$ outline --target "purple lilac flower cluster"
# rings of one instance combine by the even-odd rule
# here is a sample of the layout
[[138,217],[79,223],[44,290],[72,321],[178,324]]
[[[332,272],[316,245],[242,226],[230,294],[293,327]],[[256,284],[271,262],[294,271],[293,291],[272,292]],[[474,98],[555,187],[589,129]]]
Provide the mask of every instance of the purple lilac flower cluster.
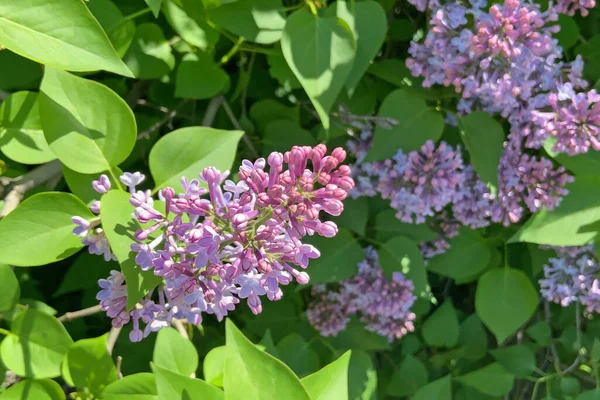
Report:
[[378,256],[376,251],[373,247],[369,247],[365,250],[365,259],[358,264],[358,274],[337,284],[337,291],[327,285],[315,285],[312,289],[313,299],[307,310],[307,317],[312,326],[324,336],[331,336],[335,335],[344,329],[352,316],[357,315],[365,325],[366,329],[386,337],[391,341],[398,339],[414,330],[413,321],[416,315],[410,311],[416,298],[413,293],[414,289],[413,283],[399,272],[394,272],[391,280],[386,278],[378,262]]
[[[132,341],[138,341],[149,334],[171,324],[172,318],[185,319],[192,324],[201,324],[203,313],[214,314],[220,321],[244,298],[252,312],[258,314],[262,311],[261,297],[265,296],[272,301],[280,300],[283,294],[280,285],[286,285],[294,280],[301,284],[309,283],[309,275],[304,271],[310,260],[320,256],[318,249],[301,241],[305,235],[336,236],[338,229],[334,222],[320,220],[321,211],[338,217],[343,210],[343,201],[354,186],[350,168],[343,164],[347,152],[337,147],[329,156],[324,145],[296,147],[284,154],[274,152],[266,160],[262,158],[253,163],[245,159],[239,170],[237,183],[226,179],[228,175],[212,167],[205,168],[196,180],[181,179],[183,192],[178,194],[169,186],[159,192],[159,198],[165,202],[165,214],[156,209],[150,191],[134,190],[144,177],[140,173],[125,175],[121,180],[129,180],[134,219],[145,227],[134,233],[135,242],[130,248],[137,254],[135,260],[142,271],[150,271],[163,279],[163,283],[152,293],[140,300],[134,310],[126,312],[127,291],[123,273],[112,271],[111,276],[99,282],[102,289],[96,297],[116,328],[133,320]],[[82,237],[86,224],[97,224],[74,216],[75,232]],[[110,181],[103,175],[93,188],[105,194],[110,188]],[[146,324],[144,331],[140,330],[140,320]]]
[[558,257],[550,258],[548,264],[544,266],[544,278],[539,281],[541,288],[541,293],[544,298],[565,307],[574,302],[579,302],[585,306],[588,312],[600,312],[600,282],[598,278],[600,270],[595,254],[593,245],[588,246],[568,247],[559,247],[541,246],[542,248],[555,250]]
[[535,213],[543,208],[554,209],[567,192],[564,186],[572,180],[563,167],[555,168],[550,160],[531,156],[523,153],[521,147],[509,138],[499,165],[497,194],[493,195],[471,166],[464,166],[460,148],[454,149],[443,142],[436,147],[430,140],[419,150],[405,155],[401,150],[391,159],[369,163],[362,162],[371,136],[365,130],[358,139],[348,142],[348,148],[356,154],[357,163],[352,167],[357,184],[351,193],[352,197],[381,195],[385,199],[389,199],[398,219],[407,223],[424,223],[427,217],[435,217],[446,207],[451,207],[453,220],[472,228],[486,227],[491,222],[500,222],[507,226],[522,220],[525,208]]
[[486,14],[478,2],[467,5],[457,2],[440,5],[431,2],[433,15],[430,29],[423,44],[412,41],[407,65],[414,76],[422,76],[424,87],[440,84],[453,87],[463,95],[458,105],[459,112],[468,113],[474,109],[500,114],[510,122],[514,139],[523,138],[527,147],[540,148],[549,136],[557,140],[554,151],[575,154],[587,152],[589,148],[600,149],[600,108],[595,106],[600,100],[595,90],[577,93],[575,89],[585,89],[588,85],[582,78],[583,62],[579,56],[571,63],[561,62],[562,50],[552,35],[560,28],[556,24],[558,13],[570,8],[565,2],[542,13],[540,6],[525,0],[505,0],[504,4],[494,4]]

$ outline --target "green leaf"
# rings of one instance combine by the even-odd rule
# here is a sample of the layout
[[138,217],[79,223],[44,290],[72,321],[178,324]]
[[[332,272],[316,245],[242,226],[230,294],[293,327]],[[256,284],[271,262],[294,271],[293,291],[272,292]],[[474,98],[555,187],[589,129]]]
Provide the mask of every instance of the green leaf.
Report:
[[160,283],[162,279],[151,272],[153,271],[143,271],[135,264],[135,253],[132,252],[130,247],[134,242],[133,235],[140,225],[131,216],[133,209],[129,202],[129,194],[121,191],[112,190],[102,196],[101,203],[102,226],[113,252],[116,256],[126,280],[127,292],[127,311],[132,310],[139,300]]
[[535,214],[509,239],[508,243],[521,242],[526,242],[559,246],[578,246],[591,243],[595,240],[598,234],[598,221],[600,221],[600,177],[594,176],[578,176],[576,180],[565,187],[570,191],[568,195],[563,198],[559,206],[551,211],[545,209]]
[[454,378],[462,384],[473,388],[484,394],[492,396],[503,396],[510,392],[513,386],[514,380],[514,376],[508,372],[498,363],[493,363],[470,373]]
[[18,55],[7,49],[0,52],[0,89],[9,91],[38,88],[43,72],[41,65]]
[[427,343],[431,346],[452,348],[457,344],[459,337],[459,323],[456,311],[451,301],[447,299],[442,306],[435,310],[433,314],[429,316],[423,325],[422,334],[425,341]]
[[242,334],[228,318],[226,324],[226,357],[224,379],[224,387],[227,399],[267,400],[271,399],[310,400],[310,396],[298,378],[285,364],[259,349],[246,338]]
[[71,194],[56,192],[44,192],[33,196],[25,200],[12,212],[0,221],[0,263],[18,266],[40,266],[64,259],[72,255],[82,247],[81,239],[71,232],[75,226],[71,220],[71,216],[80,216],[86,219],[91,219],[95,217],[81,201]]
[[486,269],[491,259],[491,252],[485,240],[476,230],[472,230],[467,227],[462,227],[458,235],[448,240],[450,247],[446,252],[438,256],[432,258],[427,265],[427,269],[432,272],[455,279],[459,283],[467,283],[476,280],[479,274]]
[[333,218],[334,221],[338,226],[349,229],[360,235],[365,236],[368,217],[369,207],[368,201],[366,197],[360,197],[356,199],[348,198],[344,200],[344,211],[340,216]]
[[389,94],[382,103],[378,116],[395,120],[399,123],[389,130],[377,125],[375,129],[372,148],[365,157],[365,161],[375,161],[390,158],[396,154],[399,148],[406,153],[415,150],[419,150],[426,141],[431,140],[435,142],[441,137],[444,126],[444,120],[441,114],[428,107],[424,99],[404,89],[399,89]]
[[383,81],[399,87],[406,87],[411,85],[411,75],[410,71],[402,60],[396,59],[383,59],[373,63],[368,68],[367,73],[382,80]]
[[46,379],[36,380],[26,379],[9,388],[0,395],[3,400],[23,400],[27,399],[44,400],[64,400],[66,399],[64,391],[58,383],[50,379]]
[[56,155],[50,150],[41,127],[37,93],[24,91],[14,93],[4,100],[0,108],[0,150],[9,158],[17,162],[25,164],[42,164],[56,159]]
[[302,384],[306,389],[312,400],[344,400],[348,399],[348,369],[351,356],[351,352],[349,350],[336,360],[318,371],[306,377],[301,380]]
[[35,378],[52,378],[60,376],[62,360],[73,342],[63,325],[54,317],[34,309],[27,309],[16,316],[11,325],[11,334],[5,338],[0,346],[0,352],[4,365],[16,374],[20,376]]
[[[62,164],[62,171],[66,182],[71,192],[81,199],[84,203],[89,204],[94,200],[96,200],[101,196],[93,189],[92,182],[99,179],[100,173],[84,174],[73,170]],[[118,188],[121,183],[116,179],[124,173],[119,167],[112,167],[110,171],[103,171],[103,174],[108,175],[112,188]]]
[[600,389],[593,389],[584,392],[579,395],[576,399],[577,400],[599,400],[600,398]]
[[20,298],[20,287],[19,282],[14,272],[9,265],[0,264],[0,313],[4,313],[12,310]]
[[298,123],[293,122],[287,119],[280,119],[269,122],[264,131],[264,136],[262,142],[263,146],[262,153],[267,155],[274,151],[284,152],[288,151],[294,146],[313,146],[317,144],[316,140],[309,131],[301,128]]
[[84,79],[59,70],[46,67],[39,100],[41,122],[45,137],[51,149],[66,166],[78,172],[88,174],[98,173],[108,170],[124,161],[131,152],[135,143],[137,130],[134,116],[127,103],[111,90],[98,82]]
[[416,392],[428,382],[428,373],[423,363],[415,357],[411,355],[407,355],[402,362],[399,367],[395,368],[391,379],[387,387],[386,393],[391,396],[401,397],[406,396],[410,396]]
[[559,45],[566,50],[574,46],[579,41],[580,35],[579,28],[577,23],[573,17],[563,14],[558,14],[558,25],[560,26],[560,30],[554,35],[558,40]]
[[476,314],[472,314],[460,324],[460,330],[459,343],[463,346],[464,352],[464,357],[469,360],[474,361],[481,359],[487,355],[488,347],[488,335],[480,320]]
[[[356,54],[351,71],[348,76],[345,85],[350,95],[353,94],[360,80],[379,51],[385,39],[388,24],[386,15],[384,10],[378,2],[370,0],[358,2],[351,0],[339,0],[330,9],[335,11],[338,17],[344,20],[349,26],[353,34],[356,44]],[[334,13],[328,13],[333,17]]]
[[94,16],[98,21],[108,36],[118,55],[122,57],[126,52],[132,42],[135,32],[135,23],[130,19],[125,19],[119,8],[111,0],[88,0],[86,4]]
[[299,107],[290,107],[272,99],[265,99],[256,102],[251,107],[249,112],[250,116],[256,123],[259,131],[264,131],[269,123],[276,120],[285,119],[295,122],[298,126],[300,124]]
[[[201,99],[206,99],[211,98],[226,90],[230,83],[229,76],[224,72],[222,68],[213,61],[212,57],[205,53],[200,51],[194,54],[187,54],[183,59],[177,71],[175,96],[180,98]],[[197,78],[202,76],[202,80]]]
[[100,337],[89,339],[83,339],[76,342],[70,347],[62,365],[63,375],[66,381],[72,385],[80,389],[87,389],[96,397],[100,398],[105,387],[118,379],[116,368],[108,351],[107,346],[108,333]]
[[[162,4],[163,0],[144,0],[150,10],[156,19],[157,18],[158,18]],[[170,0],[166,1],[170,2]]]
[[225,4],[213,10],[209,11],[209,16],[212,21],[221,27],[248,41],[264,44],[270,44],[279,41],[282,35],[282,31],[286,23],[285,16],[282,12],[283,8],[282,4],[280,0],[244,0]]
[[379,258],[379,262],[386,276],[391,277],[394,272],[400,272],[413,282],[414,286],[414,291],[418,296],[426,291],[427,281],[427,276],[424,261],[421,253],[416,243],[407,237],[397,236],[390,239],[381,245],[378,250]]
[[552,334],[550,326],[544,321],[538,321],[527,329],[527,333],[529,337],[530,337],[542,346],[549,346],[552,341]]
[[311,14],[308,10],[302,9],[293,13],[288,19],[281,40],[282,51],[287,62],[309,97],[318,114],[325,129],[329,129],[329,113],[348,76],[351,72],[355,53],[355,45],[353,36],[347,24],[338,18],[326,18]]
[[276,345],[278,357],[282,361],[295,372],[295,374],[301,377],[315,372],[320,367],[319,358],[316,352],[310,347],[310,343],[306,341],[303,337],[296,333],[292,333],[283,339]]
[[376,238],[380,241],[385,241],[395,236],[404,236],[409,238],[418,243],[426,242],[437,239],[438,235],[430,228],[425,224],[410,224],[401,222],[398,218],[395,217],[395,211],[391,209],[387,209],[377,214],[374,228],[376,232]]
[[81,252],[77,257],[70,267],[53,296],[55,298],[59,296],[91,288],[98,289],[98,279],[104,279],[110,275],[110,270],[118,270],[118,264],[113,261],[106,262],[103,257],[87,252]]
[[275,49],[278,53],[274,54],[270,54],[266,56],[269,67],[269,74],[274,78],[285,88],[291,90],[301,88],[302,86],[300,82],[288,65],[279,46]]
[[562,393],[573,396],[579,394],[581,390],[581,385],[578,378],[572,377],[562,377],[560,380],[560,386]]
[[367,331],[362,323],[357,318],[352,318],[344,330],[339,333],[336,336],[327,338],[327,340],[334,348],[341,349],[358,349],[367,351],[384,350],[390,349],[390,344],[386,338],[373,332]]
[[121,379],[114,382],[104,388],[102,399],[105,400],[158,400],[155,375],[148,373],[140,373],[126,376]]
[[209,384],[202,380],[191,378],[169,370],[152,363],[151,366],[156,378],[156,385],[159,399],[176,399],[199,400],[213,400],[224,399],[224,393],[216,387]]
[[261,340],[257,345],[264,346],[266,352],[272,355],[277,358],[278,358],[278,356],[277,349],[272,337],[271,330],[267,329]]
[[182,375],[189,376],[195,372],[198,366],[198,362],[199,358],[196,349],[190,340],[185,338],[178,332],[174,329],[168,328],[160,330],[157,336],[157,340],[154,348],[153,361],[155,365],[180,374]]
[[130,77],[131,73],[119,57],[99,24],[82,1],[45,0],[29,0],[23,1],[1,0],[0,5],[0,42],[5,47],[20,55],[54,68],[73,71],[95,71],[100,69]]
[[206,355],[204,359],[203,366],[203,371],[204,377],[207,382],[211,384],[219,387],[223,387],[223,376],[225,364],[226,350],[226,346],[219,346],[210,350]]
[[219,33],[209,26],[201,14],[202,10],[194,1],[188,0],[182,2],[183,8],[179,7],[174,1],[166,1],[164,9],[164,13],[167,20],[171,26],[179,35],[186,42],[203,50],[207,50],[216,44],[219,38]]
[[522,271],[511,268],[497,268],[487,272],[479,279],[475,297],[475,307],[477,314],[485,325],[491,330],[500,344],[520,327],[533,315],[538,303],[538,294],[530,281]]
[[348,370],[348,400],[369,400],[375,398],[377,390],[377,372],[370,354],[361,350],[353,350],[352,353]]
[[434,399],[439,400],[452,400],[452,379],[450,375],[444,377],[429,383],[418,390],[413,397],[412,400],[430,400]]
[[536,368],[536,361],[535,356],[528,346],[522,345],[515,345],[512,346],[491,350],[491,353],[499,364],[509,372],[517,376],[522,378],[530,376]]
[[362,248],[358,242],[348,230],[342,228],[334,238],[327,238],[316,235],[308,239],[308,242],[320,250],[321,256],[316,259],[310,260],[310,284],[316,284],[340,281],[348,278],[356,274],[358,270],[358,263],[364,259],[364,253]]
[[505,137],[503,128],[494,118],[487,113],[483,112],[474,112],[464,116],[459,117],[458,121],[462,139],[468,149],[471,163],[475,171],[494,193],[498,185],[498,167],[504,148],[503,144]]
[[551,157],[571,171],[577,176],[590,174],[590,171],[596,171],[600,169],[600,152],[592,151],[587,153],[570,156],[570,155],[563,153],[557,153],[552,150],[556,142],[556,139],[552,137],[548,137],[544,143],[544,149]]
[[168,74],[175,67],[175,59],[172,53],[171,48],[161,29],[157,24],[149,23],[145,23],[137,26],[134,38],[132,43],[124,57],[124,61],[133,73],[137,79],[158,79]]
[[229,170],[232,166],[239,141],[243,135],[243,131],[227,131],[203,127],[186,127],[172,132],[161,138],[154,146],[150,152],[149,159],[149,167],[156,184],[156,190],[169,186],[179,188],[181,176],[185,176],[189,179],[196,179],[205,167],[213,166],[222,171]]

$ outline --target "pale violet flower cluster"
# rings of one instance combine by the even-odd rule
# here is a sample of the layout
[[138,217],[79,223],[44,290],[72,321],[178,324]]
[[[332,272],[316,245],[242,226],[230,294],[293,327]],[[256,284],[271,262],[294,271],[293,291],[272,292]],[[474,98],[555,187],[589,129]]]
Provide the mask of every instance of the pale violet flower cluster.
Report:
[[523,153],[521,146],[512,139],[514,135],[508,136],[498,169],[498,182],[497,193],[493,194],[487,186],[477,175],[471,166],[465,166],[460,148],[454,149],[443,142],[437,145],[429,141],[418,151],[414,151],[406,155],[400,150],[390,159],[368,163],[362,161],[369,148],[370,134],[365,130],[361,136],[348,142],[348,148],[355,153],[357,161],[352,167],[357,185],[351,193],[352,197],[380,195],[390,201],[391,207],[395,209],[397,218],[406,223],[424,223],[426,219],[436,216],[445,208],[452,209],[452,219],[463,225],[473,228],[485,227],[492,222],[502,223],[507,226],[522,219],[526,211],[537,212],[544,208],[552,210],[568,192],[564,186],[574,179],[565,172],[564,167],[555,168],[550,160]]
[[394,272],[391,279],[385,276],[379,264],[376,250],[372,247],[366,247],[365,252],[365,259],[359,263],[357,275],[342,281],[335,285],[337,289],[329,285],[322,284],[313,286],[312,291],[313,298],[307,310],[307,317],[312,326],[324,336],[333,336],[344,330],[352,316],[357,316],[365,325],[366,329],[384,336],[390,341],[400,338],[415,329],[413,323],[415,316],[411,309],[416,299],[413,283],[400,272]]
[[[254,314],[262,312],[262,296],[274,302],[282,297],[281,285],[287,285],[293,281],[303,284],[309,283],[309,275],[304,271],[311,260],[320,256],[319,250],[301,240],[306,235],[336,236],[338,228],[332,221],[321,221],[321,212],[337,216],[343,211],[343,201],[354,186],[350,168],[343,164],[347,153],[341,148],[336,148],[329,156],[324,145],[296,147],[284,154],[274,152],[267,158],[252,162],[245,160],[239,170],[237,183],[227,179],[228,175],[210,166],[200,173],[199,180],[181,179],[183,191],[179,193],[169,187],[159,191],[159,197],[165,204],[165,213],[158,211],[150,191],[136,190],[135,186],[143,182],[143,174],[124,174],[120,179],[131,191],[132,216],[142,227],[133,235],[136,241],[130,248],[136,253],[135,262],[142,271],[150,271],[162,279],[162,283],[139,302],[131,312],[126,311],[127,283],[121,272],[113,271],[110,277],[99,282],[101,290],[96,297],[116,328],[132,321],[131,341],[138,341],[149,334],[171,324],[172,318],[185,319],[192,324],[201,324],[203,313],[214,314],[220,321],[244,299]],[[93,186],[103,194],[110,190],[110,181],[104,176]],[[76,234],[83,236],[86,223],[74,216]],[[140,321],[146,325],[142,332]],[[99,219],[88,224],[99,224]]]
[[505,0],[503,4],[493,4],[487,13],[480,10],[480,4],[472,5],[455,2],[433,7],[432,26],[423,43],[411,42],[410,55],[406,62],[413,75],[423,77],[425,87],[437,84],[454,87],[462,96],[458,106],[459,112],[466,113],[477,110],[500,114],[510,122],[514,136],[523,138],[527,147],[539,149],[550,136],[557,139],[554,151],[572,154],[587,152],[590,147],[597,149],[600,124],[598,117],[598,94],[593,90],[586,92],[576,92],[587,88],[587,82],[582,79],[583,61],[579,56],[571,63],[562,62],[562,49],[552,36],[560,27],[556,24],[558,13],[565,7],[564,2],[557,8],[542,11],[539,5],[525,0]]
[[544,278],[539,281],[542,296],[549,301],[566,307],[575,302],[579,302],[586,307],[587,312],[600,312],[600,283],[599,278],[600,270],[593,246],[566,247],[557,247],[541,246],[543,248],[556,250],[556,257],[550,258],[548,264],[544,266]]

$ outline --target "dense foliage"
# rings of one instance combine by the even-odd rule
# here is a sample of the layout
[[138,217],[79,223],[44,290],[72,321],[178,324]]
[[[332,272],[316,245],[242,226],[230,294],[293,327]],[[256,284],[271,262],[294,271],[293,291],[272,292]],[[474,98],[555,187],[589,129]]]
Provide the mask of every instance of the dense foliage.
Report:
[[600,256],[595,245],[600,229],[600,13],[594,0],[489,0],[0,0],[0,370],[4,378],[0,391],[1,399],[313,399],[370,399],[407,398],[418,400],[539,399],[600,400]]

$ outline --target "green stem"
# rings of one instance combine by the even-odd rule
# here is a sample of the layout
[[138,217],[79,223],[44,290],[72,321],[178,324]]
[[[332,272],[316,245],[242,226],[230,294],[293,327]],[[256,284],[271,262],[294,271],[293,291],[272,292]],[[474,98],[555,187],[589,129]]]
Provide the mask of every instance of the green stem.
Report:
[[12,332],[9,331],[2,328],[0,328],[0,334],[2,334],[6,336],[8,336],[12,335]]
[[231,47],[230,51],[223,56],[220,61],[220,65],[223,65],[227,63],[230,59],[232,57],[240,50],[240,48],[244,42],[244,40],[241,36],[236,42],[232,48]]
[[141,10],[131,14],[124,17],[122,21],[127,21],[132,20],[138,17],[146,14],[150,12],[151,12],[150,8],[146,8],[146,9]]
[[112,167],[110,167],[107,172],[108,172],[110,176],[113,180],[116,186],[120,191],[124,191],[124,189],[120,181],[116,175],[115,174]]
[[263,48],[255,46],[247,45],[242,45],[239,50],[244,51],[246,51],[255,53],[259,53],[269,55],[278,55],[280,56],[281,54],[274,50],[269,48]]

